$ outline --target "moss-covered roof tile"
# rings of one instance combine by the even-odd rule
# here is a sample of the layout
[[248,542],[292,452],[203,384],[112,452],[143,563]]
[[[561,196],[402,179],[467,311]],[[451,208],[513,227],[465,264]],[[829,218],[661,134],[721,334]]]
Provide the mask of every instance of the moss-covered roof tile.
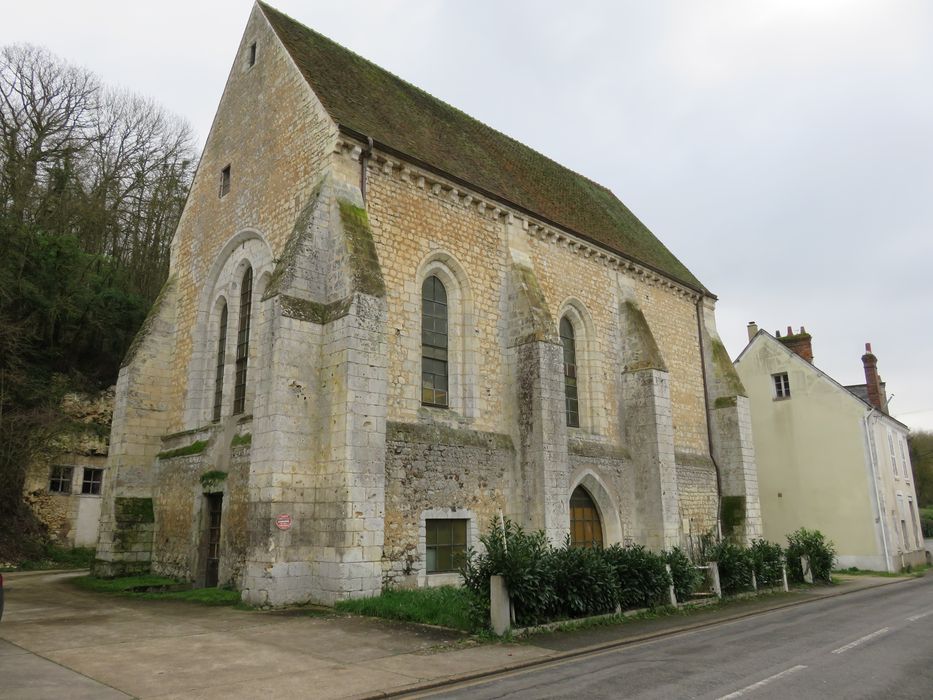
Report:
[[412,85],[265,4],[258,3],[282,43],[329,114],[341,127],[373,138],[378,143],[461,180],[497,198],[658,271],[699,291],[706,291],[699,281],[610,190],[576,173]]

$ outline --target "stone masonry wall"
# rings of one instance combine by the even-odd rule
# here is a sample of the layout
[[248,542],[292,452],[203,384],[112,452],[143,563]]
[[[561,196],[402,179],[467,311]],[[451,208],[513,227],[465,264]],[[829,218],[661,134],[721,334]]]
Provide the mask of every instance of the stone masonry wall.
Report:
[[[178,332],[173,376],[168,384],[172,387],[170,432],[197,426],[181,424],[186,392],[201,390],[186,385],[192,353],[201,350],[196,332],[200,299],[223,245],[239,232],[250,229],[258,232],[271,247],[274,258],[279,256],[301,210],[327,166],[337,129],[329,118],[273,32],[258,6],[254,7],[240,45],[172,245],[171,269],[178,282]],[[231,169],[230,192],[219,197],[220,171],[229,164]],[[257,61],[251,68],[247,63],[248,47],[255,41],[257,45]]]
[[425,512],[442,510],[452,513],[469,511],[476,519],[470,525],[479,529],[474,536],[486,531],[500,508],[505,512],[510,469],[514,459],[514,449],[509,436],[487,432],[460,430],[438,425],[417,425],[391,422],[387,428],[386,451],[386,499],[383,574],[385,583],[408,585],[423,580],[425,575],[423,524]]

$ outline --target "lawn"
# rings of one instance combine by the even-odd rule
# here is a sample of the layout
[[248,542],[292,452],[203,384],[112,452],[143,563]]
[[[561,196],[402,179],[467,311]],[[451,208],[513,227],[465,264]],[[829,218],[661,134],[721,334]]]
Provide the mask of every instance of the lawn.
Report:
[[336,603],[336,610],[367,616],[436,625],[470,632],[477,626],[473,624],[470,612],[470,594],[466,589],[448,586],[434,588],[386,590],[380,596],[362,599],[341,601]]
[[203,588],[195,589],[187,588],[185,584],[174,579],[157,576],[146,575],[108,579],[86,576],[74,579],[74,584],[83,589],[98,592],[122,595],[145,600],[177,600],[217,606],[240,604],[240,595],[238,591],[220,588]]

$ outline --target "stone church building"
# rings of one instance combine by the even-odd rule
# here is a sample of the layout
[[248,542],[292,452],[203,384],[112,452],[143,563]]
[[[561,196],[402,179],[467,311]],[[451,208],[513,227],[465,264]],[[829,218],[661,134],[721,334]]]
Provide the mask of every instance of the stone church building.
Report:
[[249,603],[274,605],[375,595],[385,586],[449,583],[466,548],[474,545],[499,512],[561,544],[570,533],[574,544],[642,543],[656,550],[682,544],[718,528],[719,510],[728,503],[734,535],[743,540],[760,535],[757,483],[746,395],[715,330],[715,297],[611,192],[420,90],[260,2],[253,6],[172,245],[170,276],[122,366],[117,391],[95,571],[102,575],[147,570],[209,585],[234,585]]

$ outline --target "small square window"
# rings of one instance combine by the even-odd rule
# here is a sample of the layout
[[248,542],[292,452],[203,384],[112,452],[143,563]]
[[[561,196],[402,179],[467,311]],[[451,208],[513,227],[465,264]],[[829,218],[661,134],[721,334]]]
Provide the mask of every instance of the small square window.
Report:
[[252,67],[256,63],[257,51],[257,43],[253,41],[249,47],[248,54],[248,67]]
[[97,468],[83,468],[83,474],[81,494],[100,495],[103,475],[103,469]]
[[787,373],[780,373],[778,374],[772,375],[774,386],[775,398],[779,399],[790,398],[790,393],[789,379]]
[[228,165],[222,169],[221,174],[219,196],[222,197],[226,195],[230,191],[231,173],[231,166]]
[[430,519],[425,521],[426,527],[426,569],[428,573],[456,572],[466,559],[467,545],[467,519]]
[[51,472],[49,487],[49,491],[53,493],[70,494],[73,474],[73,467],[69,466],[53,466]]

